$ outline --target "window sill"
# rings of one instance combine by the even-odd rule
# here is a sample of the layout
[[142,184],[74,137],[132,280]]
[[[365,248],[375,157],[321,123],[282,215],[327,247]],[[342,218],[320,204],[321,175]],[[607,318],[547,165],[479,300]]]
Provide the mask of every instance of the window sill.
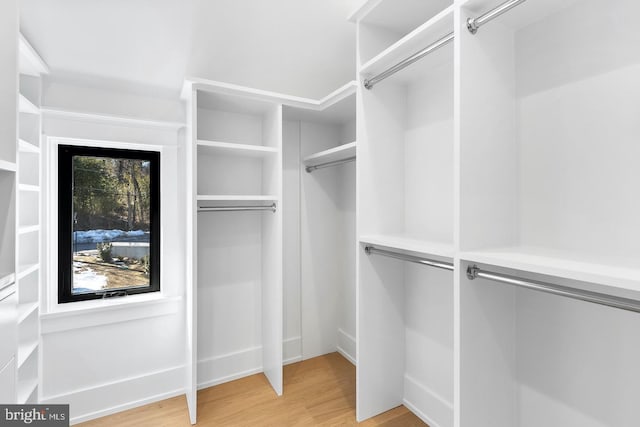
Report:
[[175,314],[180,310],[183,298],[179,296],[170,297],[156,294],[143,294],[103,300],[93,300],[56,305],[54,310],[41,314],[41,333],[46,334],[130,321],[134,320]]

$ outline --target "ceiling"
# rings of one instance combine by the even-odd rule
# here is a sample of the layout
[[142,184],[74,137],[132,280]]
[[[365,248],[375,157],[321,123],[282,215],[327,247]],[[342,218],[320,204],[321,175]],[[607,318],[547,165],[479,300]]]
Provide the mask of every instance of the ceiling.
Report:
[[115,85],[163,88],[177,94],[185,76],[195,76],[306,97],[320,98],[355,77],[355,27],[346,18],[361,0],[62,0],[21,0],[21,31],[50,66],[53,78]]

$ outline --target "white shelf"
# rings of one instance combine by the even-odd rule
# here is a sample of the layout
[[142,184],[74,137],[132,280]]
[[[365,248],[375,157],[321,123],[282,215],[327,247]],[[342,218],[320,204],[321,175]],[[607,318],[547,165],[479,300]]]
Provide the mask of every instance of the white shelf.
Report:
[[39,302],[34,302],[30,303],[27,303],[18,305],[18,322],[19,324],[26,320],[29,316],[37,310],[39,306]]
[[592,283],[613,288],[635,291],[640,291],[640,260],[625,260],[590,256],[586,256],[580,253],[543,248],[518,246],[462,252],[459,257],[464,260],[528,272]]
[[17,356],[18,370],[23,365],[34,352],[38,347],[38,340],[36,339],[35,341],[22,344],[18,347],[18,358]]
[[29,264],[20,266],[18,270],[17,279],[19,280],[34,272],[38,270],[40,266],[38,262],[34,264]]
[[14,272],[9,272],[11,273],[0,273],[0,289],[3,289],[8,286],[15,282],[15,278],[16,276]]
[[345,160],[356,156],[356,141],[351,143],[345,144],[340,146],[319,152],[304,158],[303,162],[305,166],[313,166],[326,163]]
[[217,141],[197,140],[197,148],[222,154],[235,155],[254,157],[262,157],[278,153],[279,149],[274,147],[270,147],[258,145],[240,144]]
[[[368,61],[361,67],[360,74],[365,77],[376,75],[395,65],[402,60],[416,53],[449,33],[453,31],[453,6],[450,6],[426,22]],[[444,46],[428,56],[436,56],[437,52],[446,50],[447,46]],[[406,69],[416,68],[417,64],[413,64]],[[418,62],[424,64],[427,58],[423,58]],[[447,48],[452,52],[452,44]]]
[[362,243],[368,244],[417,253],[426,256],[436,256],[451,259],[454,257],[454,248],[452,244],[440,242],[417,239],[399,234],[380,234],[376,235],[369,235],[361,236],[359,240]]
[[34,144],[22,139],[19,139],[19,150],[20,152],[29,153],[40,153],[40,148]]
[[275,202],[279,199],[273,195],[198,195],[197,198],[198,201],[204,201],[227,202],[259,202],[270,201]]
[[18,232],[18,234],[22,235],[25,234],[36,232],[38,232],[40,230],[40,226],[38,225],[33,225],[29,226],[23,226],[19,227]]
[[35,378],[31,378],[25,381],[19,381],[18,386],[18,404],[22,404],[26,403],[38,386],[38,381],[37,377]]
[[17,164],[15,162],[11,162],[3,160],[0,160],[0,171],[3,171],[16,172],[17,168]]
[[40,190],[39,186],[35,185],[25,184],[19,184],[18,188],[19,188],[20,191],[29,192],[39,192]]
[[19,70],[20,74],[34,76],[38,76],[49,73],[49,68],[36,51],[25,38],[22,34],[20,34],[19,41]]
[[40,109],[37,107],[23,95],[21,93],[19,96],[19,112],[23,113],[34,114],[40,114]]

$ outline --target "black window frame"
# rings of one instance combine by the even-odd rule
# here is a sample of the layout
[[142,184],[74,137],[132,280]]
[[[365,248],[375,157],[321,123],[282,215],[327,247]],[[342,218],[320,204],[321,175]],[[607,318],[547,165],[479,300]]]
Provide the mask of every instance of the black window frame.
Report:
[[[161,226],[160,219],[160,152],[156,151],[135,150],[123,148],[110,148],[69,145],[58,145],[58,304],[98,299],[114,296],[121,296],[155,292],[160,292],[160,247],[160,232]],[[150,161],[150,260],[149,287],[137,287],[73,294],[72,289],[73,283],[73,161],[74,156],[117,158]]]

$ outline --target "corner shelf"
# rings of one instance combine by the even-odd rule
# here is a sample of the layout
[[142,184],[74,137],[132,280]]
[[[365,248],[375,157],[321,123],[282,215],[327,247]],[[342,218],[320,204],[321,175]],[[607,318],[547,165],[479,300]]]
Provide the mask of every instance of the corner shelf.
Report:
[[38,270],[40,266],[39,263],[35,263],[37,264],[31,264],[21,265],[18,270],[17,277],[18,280],[21,279]]
[[23,322],[33,313],[38,310],[39,304],[36,300],[36,302],[20,304],[18,306],[18,322],[19,324]]
[[22,383],[22,384],[18,383],[18,404],[25,404],[33,394],[36,390],[38,386],[38,378],[33,378]]
[[15,162],[11,162],[3,160],[0,160],[0,171],[15,172],[17,171],[17,165]]
[[18,228],[18,234],[20,235],[37,232],[40,230],[40,225],[32,225],[28,226],[22,226]]
[[315,166],[321,164],[340,161],[355,157],[356,155],[356,142],[352,142],[337,147],[322,151],[306,157],[302,160],[305,166]]
[[20,94],[19,97],[19,111],[20,113],[24,113],[38,115],[40,114],[40,109],[34,105],[31,101],[27,99],[24,95]]
[[259,145],[241,144],[217,141],[199,140],[198,139],[197,144],[198,149],[214,152],[217,154],[235,155],[251,157],[264,157],[269,155],[276,154],[279,152],[278,148]]
[[395,249],[417,253],[426,256],[436,256],[449,259],[453,259],[455,253],[453,244],[444,243],[435,241],[423,240],[410,237],[400,234],[378,234],[374,235],[366,235],[359,238],[360,243],[382,246]]
[[40,148],[34,144],[31,143],[23,139],[19,139],[19,151],[25,153],[40,153]]

